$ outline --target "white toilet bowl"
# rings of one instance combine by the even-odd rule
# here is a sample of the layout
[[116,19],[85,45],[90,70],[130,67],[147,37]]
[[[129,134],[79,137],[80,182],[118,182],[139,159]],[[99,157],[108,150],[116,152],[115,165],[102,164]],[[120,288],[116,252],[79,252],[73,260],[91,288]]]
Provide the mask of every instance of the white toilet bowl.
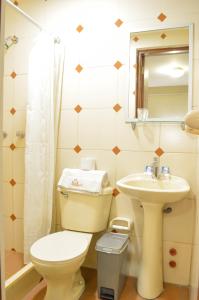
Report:
[[31,259],[36,269],[47,281],[47,292],[45,300],[78,300],[84,290],[85,286],[83,277],[81,276],[80,267],[83,263],[89,247],[92,236],[93,234],[70,231],[66,230],[66,231],[59,232],[45,236],[34,243],[30,249]]

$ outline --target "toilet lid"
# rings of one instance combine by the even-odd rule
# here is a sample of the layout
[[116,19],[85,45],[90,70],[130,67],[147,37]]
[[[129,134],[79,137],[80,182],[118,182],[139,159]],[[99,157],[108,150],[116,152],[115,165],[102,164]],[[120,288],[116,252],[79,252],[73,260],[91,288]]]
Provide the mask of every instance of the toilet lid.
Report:
[[36,241],[32,246],[30,250],[30,254],[37,259],[44,261],[48,261],[57,262],[61,261],[70,260],[83,254],[87,249],[89,245],[92,236],[91,234],[75,232],[71,231],[64,231],[50,234]]

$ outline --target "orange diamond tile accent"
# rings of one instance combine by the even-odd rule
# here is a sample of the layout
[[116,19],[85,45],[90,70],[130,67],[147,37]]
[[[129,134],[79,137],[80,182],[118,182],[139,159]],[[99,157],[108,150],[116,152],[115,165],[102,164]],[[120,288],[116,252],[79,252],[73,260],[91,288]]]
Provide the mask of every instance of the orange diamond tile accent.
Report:
[[82,150],[80,146],[78,144],[74,149],[75,152],[78,153]]
[[112,108],[117,112],[119,112],[119,109],[120,111],[122,107],[118,104],[117,104]]
[[162,22],[168,17],[163,13],[161,13],[157,18]]
[[10,112],[13,116],[16,112],[15,108],[11,108],[10,111]]
[[16,219],[16,217],[13,213],[10,217],[12,221],[15,221]]
[[116,146],[112,149],[112,150],[115,155],[118,155],[119,154],[121,150]]
[[116,26],[119,27],[123,24],[123,21],[121,19],[117,19],[115,23]]
[[82,25],[78,25],[78,28],[77,26],[76,31],[80,33],[81,32],[83,31],[84,27]]
[[11,150],[14,151],[16,147],[14,144],[11,144],[10,147]]
[[13,179],[12,178],[9,182],[12,186],[16,185],[16,181]]
[[77,113],[81,113],[80,112],[82,109],[83,108],[79,105],[77,105],[74,109]]
[[163,149],[161,149],[160,147],[156,149],[155,152],[157,155],[158,157],[159,155],[159,157],[163,155],[164,153]]
[[136,36],[133,38],[134,42],[138,42],[139,38],[140,37]]
[[14,80],[17,75],[14,71],[10,74],[10,75]]
[[162,35],[161,33],[161,38],[164,39],[168,36],[164,33]]
[[11,251],[16,252],[16,249],[14,248],[12,248]]
[[115,198],[116,197],[119,195],[120,192],[116,189],[118,188],[114,188],[112,194]]
[[119,70],[122,66],[122,63],[119,61],[117,61],[114,65],[115,68]]
[[83,68],[80,64],[76,66],[76,70],[79,74],[83,69]]

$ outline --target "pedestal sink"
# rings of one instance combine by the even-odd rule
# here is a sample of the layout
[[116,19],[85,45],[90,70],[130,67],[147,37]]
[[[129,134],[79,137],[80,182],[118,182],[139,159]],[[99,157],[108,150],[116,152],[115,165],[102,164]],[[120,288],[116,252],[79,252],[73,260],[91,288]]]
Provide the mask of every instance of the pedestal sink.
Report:
[[179,201],[185,198],[189,191],[190,187],[186,180],[180,177],[174,176],[170,176],[160,179],[154,178],[150,175],[143,173],[136,174],[133,174],[123,178],[116,183],[120,191],[128,195],[141,201],[144,211],[144,222],[143,241],[142,256],[139,276],[138,277],[138,287],[137,285],[138,293],[144,298],[149,299],[153,299],[157,297],[162,293],[163,289],[162,253],[162,209],[165,204],[168,203]]

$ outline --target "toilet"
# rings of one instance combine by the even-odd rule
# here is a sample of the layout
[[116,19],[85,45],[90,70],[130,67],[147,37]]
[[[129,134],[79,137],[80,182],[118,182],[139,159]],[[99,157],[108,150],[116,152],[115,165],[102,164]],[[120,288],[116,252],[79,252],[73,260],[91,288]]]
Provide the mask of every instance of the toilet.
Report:
[[112,187],[105,187],[100,194],[80,192],[74,191],[60,190],[60,201],[61,223],[63,231],[47,235],[36,241],[32,246],[30,250],[30,254],[31,260],[36,269],[45,279],[47,283],[47,291],[45,300],[78,300],[82,294],[85,288],[85,282],[81,274],[80,268],[84,261],[90,245],[93,234],[99,232],[106,230],[110,211],[112,195]]

